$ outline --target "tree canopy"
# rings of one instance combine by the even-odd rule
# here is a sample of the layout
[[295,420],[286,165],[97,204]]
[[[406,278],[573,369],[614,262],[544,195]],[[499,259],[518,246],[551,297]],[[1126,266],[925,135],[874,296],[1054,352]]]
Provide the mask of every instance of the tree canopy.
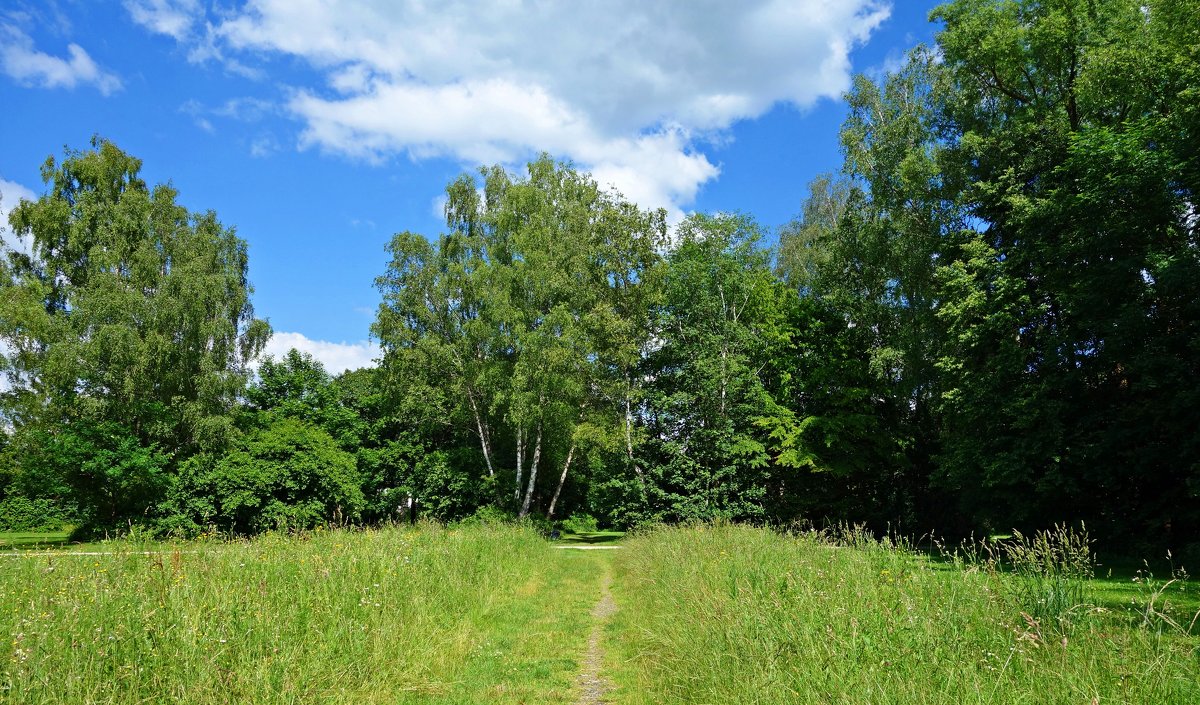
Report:
[[17,205],[9,221],[32,248],[6,251],[0,267],[0,339],[10,388],[1,397],[0,506],[36,524],[38,515],[98,526],[138,521],[185,532],[208,526],[234,532],[396,519],[411,501],[440,520],[499,514],[628,526],[658,521],[862,522],[877,528],[969,534],[1079,520],[1107,542],[1149,541],[1181,548],[1200,534],[1200,26],[1196,0],[953,0],[934,9],[937,37],[884,76],[854,79],[840,136],[844,167],[814,180],[795,220],[773,233],[744,213],[692,214],[675,222],[601,186],[574,166],[541,155],[516,174],[496,165],[465,174],[447,185],[444,232],[396,234],[376,283],[382,298],[372,332],[383,348],[378,367],[333,375],[298,350],[253,364],[270,331],[251,309],[246,245],[212,213],[189,213],[169,185],[146,186],[137,160],[104,140],[44,165],[45,195]]

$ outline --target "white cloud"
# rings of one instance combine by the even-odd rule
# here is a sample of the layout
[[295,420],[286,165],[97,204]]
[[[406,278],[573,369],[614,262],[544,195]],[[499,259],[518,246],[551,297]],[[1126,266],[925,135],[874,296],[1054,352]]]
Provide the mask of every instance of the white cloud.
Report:
[[541,3],[397,0],[362,0],[334,4],[312,0],[254,0],[212,25],[193,49],[197,56],[258,58],[282,55],[301,59],[322,73],[324,86],[295,89],[287,107],[304,123],[301,144],[372,161],[403,153],[413,158],[446,156],[470,163],[514,163],[543,150],[574,161],[644,205],[684,208],[720,170],[695,148],[741,120],[756,118],[780,102],[806,108],[822,97],[838,97],[849,85],[849,50],[865,41],[890,12],[885,0],[748,0],[741,2],[680,0]]
[[115,75],[101,69],[82,47],[73,43],[68,45],[67,50],[69,57],[65,59],[38,51],[29,35],[12,25],[0,25],[0,70],[11,78],[24,85],[52,88],[60,87],[71,88],[81,84],[92,84],[105,96],[122,88],[121,80]]
[[125,0],[123,4],[135,22],[155,32],[171,36],[180,41],[190,35],[192,27],[201,9],[198,0]]
[[247,122],[258,122],[266,116],[276,112],[276,106],[269,101],[252,97],[228,99],[223,105],[210,111],[215,115]]
[[21,199],[36,200],[37,196],[33,191],[17,183],[0,178],[0,244],[8,246],[15,250],[29,254],[31,243],[17,238],[9,226],[8,215]]
[[324,365],[326,371],[333,375],[349,370],[375,366],[375,359],[381,355],[379,347],[369,341],[362,341],[355,343],[338,343],[311,339],[300,333],[292,332],[276,332],[265,347],[263,355],[273,355],[278,359],[293,348],[310,354]]
[[250,153],[252,157],[259,158],[266,158],[279,151],[280,147],[274,135],[270,133],[263,133],[253,139],[250,145]]

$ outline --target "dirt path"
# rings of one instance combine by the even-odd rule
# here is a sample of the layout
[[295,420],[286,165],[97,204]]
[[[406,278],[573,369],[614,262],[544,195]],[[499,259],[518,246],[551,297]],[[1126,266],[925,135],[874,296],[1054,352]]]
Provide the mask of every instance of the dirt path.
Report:
[[617,609],[611,593],[611,570],[606,570],[601,583],[601,597],[592,611],[593,625],[578,681],[581,692],[577,705],[602,705],[609,702],[605,697],[611,690],[611,684],[601,674],[604,658],[604,652],[601,643],[604,626]]
[[620,545],[560,545],[553,547],[560,550],[619,550],[625,548]]

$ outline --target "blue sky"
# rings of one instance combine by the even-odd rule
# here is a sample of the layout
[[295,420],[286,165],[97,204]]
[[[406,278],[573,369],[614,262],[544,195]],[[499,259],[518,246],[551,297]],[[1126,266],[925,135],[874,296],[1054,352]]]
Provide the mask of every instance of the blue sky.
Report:
[[5,0],[0,15],[0,212],[43,191],[38,169],[45,159],[101,135],[144,161],[143,176],[151,183],[171,180],[189,209],[213,210],[249,242],[255,308],[277,331],[270,352],[297,346],[321,358],[332,371],[368,363],[374,353],[368,337],[378,298],[372,282],[386,264],[384,245],[395,231],[440,233],[439,198],[448,180],[482,163],[502,163],[515,170],[540,150],[571,161],[645,206],[666,207],[676,216],[695,211],[742,211],[773,230],[797,214],[811,178],[841,166],[836,132],[845,113],[842,95],[852,73],[876,74],[900,61],[908,48],[933,36],[929,1],[827,0],[474,2],[266,0],[129,0],[118,2]]

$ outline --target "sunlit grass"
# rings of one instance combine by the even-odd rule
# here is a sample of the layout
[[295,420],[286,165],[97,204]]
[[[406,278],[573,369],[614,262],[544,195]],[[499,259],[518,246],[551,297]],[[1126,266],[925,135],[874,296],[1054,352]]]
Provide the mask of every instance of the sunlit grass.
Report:
[[1026,615],[1011,575],[967,564],[941,563],[859,537],[847,547],[814,535],[789,538],[749,527],[669,528],[625,540],[627,548],[615,556],[615,592],[621,608],[609,630],[610,663],[622,703],[1176,703],[1190,705],[1200,701],[1200,641],[1156,617],[1140,620],[1133,611],[1082,605],[1068,622],[1049,623]]
[[[583,649],[600,572],[599,558],[588,553],[555,551],[533,531],[509,527],[429,528],[322,533],[301,537],[268,536],[242,543],[201,542],[175,546],[105,544],[105,551],[138,550],[120,555],[11,557],[0,565],[0,632],[7,640],[0,665],[0,701],[33,705],[44,703],[526,703],[571,703],[578,656]],[[166,551],[144,556],[147,547]]]
[[19,549],[60,546],[68,543],[70,533],[66,531],[59,531],[55,532],[0,532],[0,550]]

